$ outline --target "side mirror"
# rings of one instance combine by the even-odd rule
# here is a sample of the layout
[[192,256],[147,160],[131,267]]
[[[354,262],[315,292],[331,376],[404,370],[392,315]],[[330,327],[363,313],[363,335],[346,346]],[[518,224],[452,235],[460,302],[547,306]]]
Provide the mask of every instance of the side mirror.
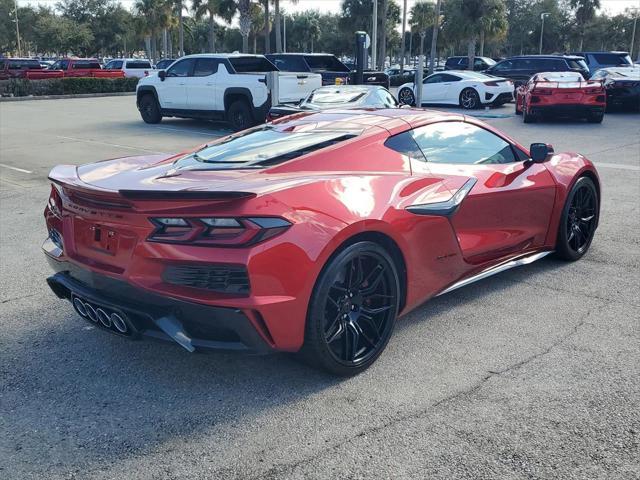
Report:
[[158,76],[162,82],[163,81],[164,81],[167,75],[166,71],[165,70],[161,70],[159,71],[158,72]]
[[547,160],[548,155],[554,153],[553,147],[544,143],[532,143],[530,146],[530,157],[534,163],[542,163]]

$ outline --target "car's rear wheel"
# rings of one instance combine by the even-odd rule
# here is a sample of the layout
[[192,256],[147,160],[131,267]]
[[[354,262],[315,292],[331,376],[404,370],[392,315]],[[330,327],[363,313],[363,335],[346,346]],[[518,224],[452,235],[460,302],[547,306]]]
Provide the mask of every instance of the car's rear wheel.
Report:
[[405,105],[415,106],[416,105],[414,92],[409,88],[404,88],[399,91],[398,98],[400,104]]
[[358,374],[370,366],[384,350],[392,333],[398,311],[399,299],[399,284],[397,271],[393,260],[384,248],[374,242],[362,241],[349,246],[333,257],[324,268],[316,284],[309,307],[304,345],[301,354],[307,362],[337,375],[348,376]]
[[529,113],[528,110],[527,105],[523,102],[522,112],[523,118],[523,122],[526,123],[536,123],[534,122],[538,119],[537,118],[534,114]]
[[604,113],[589,113],[587,117],[587,121],[590,123],[602,123],[604,117]]
[[475,89],[471,88],[466,88],[460,93],[459,100],[459,104],[461,108],[468,109],[475,109],[479,108],[481,104],[479,94]]
[[245,101],[241,100],[235,100],[229,107],[227,114],[227,120],[235,131],[243,130],[253,126],[253,118],[249,107]]
[[139,108],[141,116],[144,122],[150,124],[155,124],[159,123],[162,119],[162,117],[158,103],[154,96],[151,94],[144,94],[140,100],[139,104]]
[[578,260],[586,253],[590,246],[598,223],[599,207],[599,200],[597,190],[593,181],[587,177],[581,177],[574,185],[568,195],[563,209],[559,227],[556,251],[560,258],[571,261]]

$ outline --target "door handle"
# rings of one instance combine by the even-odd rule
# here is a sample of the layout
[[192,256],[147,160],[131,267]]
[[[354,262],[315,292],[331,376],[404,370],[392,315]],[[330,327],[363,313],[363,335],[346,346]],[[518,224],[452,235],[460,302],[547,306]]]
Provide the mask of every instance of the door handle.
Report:
[[184,86],[186,84],[184,83],[179,83],[180,86]]
[[206,83],[207,86],[212,86],[215,84],[213,83]]

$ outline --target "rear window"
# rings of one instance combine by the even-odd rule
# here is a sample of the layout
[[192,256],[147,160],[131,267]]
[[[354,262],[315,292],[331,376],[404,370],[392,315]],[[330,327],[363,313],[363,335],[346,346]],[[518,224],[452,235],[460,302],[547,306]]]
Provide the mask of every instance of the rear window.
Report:
[[152,67],[151,66],[150,62],[146,61],[128,61],[126,65],[126,68],[131,69],[149,69]]
[[632,64],[630,56],[627,54],[600,53],[595,53],[590,55],[595,59],[598,64],[603,65],[617,66],[620,65],[630,65]]
[[38,60],[31,60],[27,59],[23,60],[11,60],[11,58],[8,62],[8,69],[40,69],[42,68]]
[[110,61],[105,67],[105,69],[110,70],[114,70],[121,69],[123,64],[124,63],[120,60],[113,60],[115,61]]
[[362,100],[367,94],[367,90],[362,90],[358,89],[350,91],[335,89],[318,89],[310,94],[304,103],[316,104],[318,105],[341,104],[356,103]]
[[349,72],[350,70],[341,62],[333,55],[308,55],[304,57],[312,71],[326,71]]
[[285,132],[277,130],[270,126],[259,128],[239,133],[213,145],[205,147],[176,161],[173,166],[178,169],[206,170],[263,168],[281,163],[355,137],[360,132],[329,130],[317,130],[297,132]]
[[295,72],[309,72],[309,67],[301,56],[282,56],[280,57],[268,57],[270,61],[272,61],[278,69],[282,71]]
[[580,60],[572,59],[568,59],[567,62],[570,68],[575,69],[588,70],[588,67],[585,61],[581,59]]
[[72,69],[101,69],[100,63],[96,61],[77,61],[72,64]]
[[277,71],[277,69],[270,61],[263,57],[235,57],[228,59],[236,73],[259,73]]

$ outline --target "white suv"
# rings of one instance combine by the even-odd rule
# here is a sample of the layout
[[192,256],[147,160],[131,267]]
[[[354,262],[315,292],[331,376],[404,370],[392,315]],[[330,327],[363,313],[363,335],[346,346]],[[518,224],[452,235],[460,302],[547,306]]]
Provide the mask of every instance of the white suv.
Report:
[[120,70],[124,71],[125,77],[134,77],[141,78],[147,76],[153,69],[151,62],[145,59],[123,58],[118,59],[113,59],[106,64],[104,68],[106,70]]
[[186,56],[174,62],[166,71],[162,70],[141,79],[137,87],[137,105],[143,120],[148,123],[159,123],[164,116],[171,117],[198,118],[228,121],[238,131],[264,121],[271,105],[272,93],[267,84],[267,73],[277,71],[277,102],[298,102],[313,90],[321,85],[321,78],[320,74],[280,72],[271,62],[261,55],[225,54],[199,54]]

